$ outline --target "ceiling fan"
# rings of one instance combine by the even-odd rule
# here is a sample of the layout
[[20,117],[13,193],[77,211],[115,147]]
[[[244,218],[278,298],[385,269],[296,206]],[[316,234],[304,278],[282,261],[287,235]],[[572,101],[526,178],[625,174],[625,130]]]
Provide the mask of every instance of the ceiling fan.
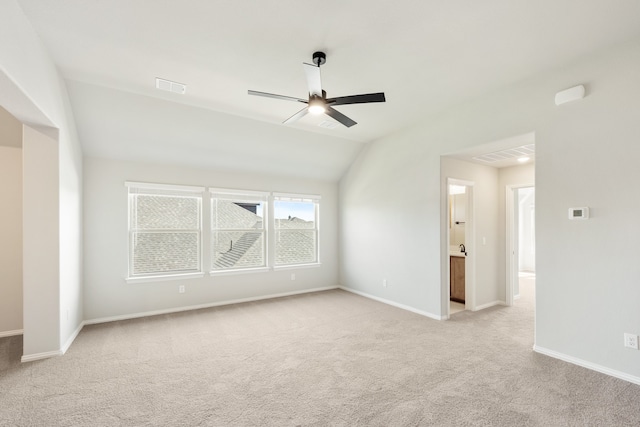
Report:
[[249,90],[247,94],[252,95],[292,101],[307,104],[304,108],[293,115],[283,122],[285,124],[293,123],[304,116],[308,113],[315,114],[326,114],[347,127],[350,127],[358,123],[333,108],[333,106],[352,104],[380,102],[385,102],[385,96],[383,92],[330,98],[326,98],[326,92],[322,90],[321,81],[320,66],[326,62],[326,54],[323,52],[315,52],[313,55],[313,64],[303,63],[303,65],[307,80],[309,92],[308,99],[304,99],[262,92]]

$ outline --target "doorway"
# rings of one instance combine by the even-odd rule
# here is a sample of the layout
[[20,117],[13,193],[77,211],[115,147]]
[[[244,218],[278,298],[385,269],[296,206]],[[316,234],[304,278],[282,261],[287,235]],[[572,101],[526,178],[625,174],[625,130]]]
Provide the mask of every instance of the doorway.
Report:
[[507,287],[506,291],[507,305],[512,306],[515,300],[519,299],[521,294],[521,283],[531,287],[535,282],[535,186],[507,186],[507,193],[507,257]]
[[473,216],[474,200],[473,195],[474,183],[470,181],[448,178],[447,183],[447,210],[448,226],[447,231],[448,253],[447,271],[448,281],[447,318],[456,313],[467,310],[473,310],[473,306],[475,291],[475,272],[472,255],[474,251]]

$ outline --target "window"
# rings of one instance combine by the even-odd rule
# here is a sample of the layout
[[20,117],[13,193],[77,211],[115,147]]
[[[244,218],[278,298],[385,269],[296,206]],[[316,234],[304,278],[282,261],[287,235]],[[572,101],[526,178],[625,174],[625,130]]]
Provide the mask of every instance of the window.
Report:
[[[211,274],[247,271],[263,271],[275,267],[295,267],[319,264],[319,206],[320,196],[315,196],[210,188],[210,204],[203,207],[204,187],[197,187],[127,182],[129,204],[129,267],[128,282],[171,279],[177,277],[202,277],[206,268]],[[205,224],[209,224],[209,234],[202,235],[203,215]]]
[[199,187],[175,186],[127,182],[129,193],[129,278],[152,277],[201,273],[201,235],[202,195],[205,188]]
[[275,257],[274,262],[275,266],[283,266],[318,263],[318,224],[319,196],[309,196],[274,194],[274,219]]
[[266,267],[266,250],[265,217],[268,193],[240,191],[235,190],[211,189],[211,271],[215,272],[239,269],[248,269]]

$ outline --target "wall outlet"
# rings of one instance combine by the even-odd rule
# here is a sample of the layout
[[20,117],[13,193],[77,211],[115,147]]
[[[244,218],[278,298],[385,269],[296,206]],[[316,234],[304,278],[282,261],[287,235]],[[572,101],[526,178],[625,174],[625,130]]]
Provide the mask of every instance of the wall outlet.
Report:
[[293,272],[291,275],[291,279],[292,281],[296,280],[296,276]]
[[179,293],[185,293],[185,287],[184,285],[180,285],[179,288]]
[[628,333],[624,333],[624,345],[625,347],[638,350],[638,336],[633,334]]
[[382,286],[386,288],[387,286],[387,281],[388,280],[384,279],[382,281]]

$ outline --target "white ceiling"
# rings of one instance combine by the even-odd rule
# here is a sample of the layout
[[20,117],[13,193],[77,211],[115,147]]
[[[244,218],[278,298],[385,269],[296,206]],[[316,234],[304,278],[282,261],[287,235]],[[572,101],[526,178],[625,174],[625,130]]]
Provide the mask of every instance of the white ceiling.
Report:
[[[148,120],[137,121],[140,111],[127,118],[121,115],[122,101],[146,106],[152,111],[166,108],[167,101],[207,110],[214,123],[233,115],[254,120],[238,120],[236,126],[251,127],[257,121],[278,129],[271,133],[293,139],[310,137],[319,157],[316,163],[303,151],[287,145],[290,159],[303,163],[301,175],[337,180],[365,143],[397,131],[436,111],[572,61],[588,53],[640,37],[640,2],[633,0],[462,0],[452,1],[398,0],[394,2],[363,0],[280,0],[276,1],[168,0],[17,0],[50,52],[65,78],[71,82],[71,99],[85,153],[120,157],[143,156],[153,145],[158,130],[147,129]],[[306,98],[306,83],[302,67],[316,49],[327,52],[327,62],[322,68],[323,87],[330,97],[384,91],[387,103],[341,106],[336,108],[359,123],[352,128],[325,129],[316,125],[323,119],[308,116],[292,126],[279,124],[299,109],[299,104],[247,95],[248,89]],[[239,151],[223,145],[202,146],[199,159],[214,158],[213,152],[224,148],[229,156],[227,166],[238,167],[241,155],[258,150],[261,162],[278,158],[277,141],[253,138]],[[105,122],[137,134],[138,147],[103,147]],[[156,90],[154,86],[156,76],[187,84],[186,96]],[[182,155],[180,141],[164,138],[162,147],[176,160]],[[212,131],[204,119],[189,126],[199,126],[191,137],[200,139]],[[188,125],[176,121],[174,125],[178,131]],[[108,98],[116,104],[96,106]],[[274,151],[263,148],[274,143]]]

